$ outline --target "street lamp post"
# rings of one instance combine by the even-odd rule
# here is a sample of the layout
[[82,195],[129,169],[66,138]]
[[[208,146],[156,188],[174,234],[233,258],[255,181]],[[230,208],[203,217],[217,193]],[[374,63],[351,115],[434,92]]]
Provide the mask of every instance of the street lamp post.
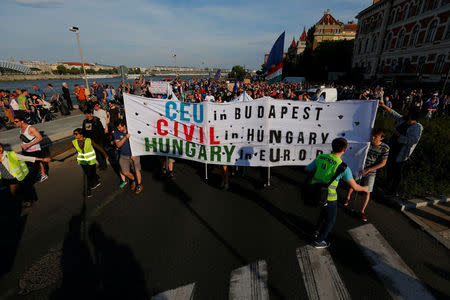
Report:
[[86,84],[86,89],[89,90],[89,86],[87,77],[86,73],[85,66],[83,58],[82,49],[80,44],[79,35],[79,28],[77,27],[72,26],[68,28],[70,29],[69,30],[76,33],[77,41],[80,54],[81,59],[82,67],[84,73]]

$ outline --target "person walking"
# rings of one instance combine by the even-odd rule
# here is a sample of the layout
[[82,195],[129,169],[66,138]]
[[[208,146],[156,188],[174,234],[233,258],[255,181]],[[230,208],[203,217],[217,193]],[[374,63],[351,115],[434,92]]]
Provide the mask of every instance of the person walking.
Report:
[[82,128],[78,128],[73,131],[73,134],[75,139],[63,149],[49,156],[53,158],[71,149],[75,148],[77,152],[77,163],[82,167],[83,171],[87,178],[87,196],[92,198],[92,190],[95,189],[101,185],[101,182],[99,181],[99,177],[96,172],[96,150],[103,154],[108,159],[107,153],[102,148],[89,138],[85,138],[83,132]]
[[[22,149],[22,153],[24,156],[28,156],[42,158],[42,149],[40,143],[43,139],[41,134],[35,127],[30,125],[25,122],[24,116],[19,114],[20,115],[15,116],[14,122],[16,126],[20,127],[20,140],[22,141],[21,145]],[[38,166],[38,170],[40,173],[40,183],[48,179],[43,162],[39,160]]]
[[[29,170],[25,162],[30,162],[34,163],[36,160],[39,161],[49,162],[51,158],[42,158],[30,156],[26,156],[18,154],[13,151],[5,151],[4,145],[0,143],[0,178],[5,186],[6,185],[9,189],[11,196],[15,198],[21,195],[27,196],[31,188],[30,182],[25,180],[25,179],[29,173]],[[23,206],[30,207],[31,203],[30,199],[24,199]],[[19,193],[22,188],[23,193]]]
[[[86,138],[89,138],[101,147],[104,148],[105,146],[105,130],[100,119],[97,117],[93,116],[93,110],[87,109],[84,113],[86,118],[83,122],[82,128],[84,134]],[[96,150],[96,154],[99,165],[100,170],[107,170],[106,158],[102,154],[102,153]]]
[[[365,214],[365,210],[369,202],[370,198],[370,194],[373,190],[377,170],[383,168],[386,164],[389,154],[389,146],[383,142],[386,132],[385,128],[377,128],[372,131],[371,140],[371,144],[369,148],[364,168],[360,173],[362,177],[361,180],[361,186],[368,186],[368,192],[365,196],[361,211],[361,219],[365,222],[367,222],[367,217]],[[348,206],[353,189],[351,187],[347,193],[347,197],[344,206]]]
[[330,244],[326,240],[327,237],[334,225],[337,214],[337,187],[341,179],[347,182],[353,190],[363,192],[368,192],[368,186],[360,186],[353,178],[350,168],[344,165],[341,166],[342,162],[341,158],[347,149],[347,140],[343,138],[337,138],[332,141],[332,154],[321,154],[306,167],[306,171],[313,174],[311,184],[328,184],[334,177],[334,179],[328,187],[326,199],[316,199],[321,201],[320,214],[313,244],[314,248],[327,248]]
[[382,101],[378,104],[388,112],[391,117],[396,121],[397,125],[390,140],[390,153],[387,163],[387,173],[389,182],[387,188],[387,196],[398,196],[400,184],[402,179],[404,167],[407,161],[413,152],[419,141],[424,127],[417,121],[420,115],[420,111],[414,108],[407,110],[403,116],[398,113],[393,109],[388,107]]
[[[122,174],[132,182],[130,186],[132,191],[136,190],[136,194],[140,194],[143,190],[142,181],[140,160],[140,156],[133,156],[131,152],[130,142],[129,141],[130,135],[127,130],[126,122],[122,120],[117,124],[117,129],[118,130],[114,131],[113,138],[118,149],[120,154],[119,163]],[[121,189],[127,184],[126,180],[123,180],[120,185]]]
[[65,100],[67,104],[69,110],[74,110],[71,98],[70,93],[68,86],[66,82],[63,82],[62,85],[62,93],[63,97]]

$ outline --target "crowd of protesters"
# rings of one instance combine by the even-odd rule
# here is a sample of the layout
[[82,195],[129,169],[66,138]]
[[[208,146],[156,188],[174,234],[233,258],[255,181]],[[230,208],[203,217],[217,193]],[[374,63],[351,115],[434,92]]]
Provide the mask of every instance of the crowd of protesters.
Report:
[[[106,170],[108,160],[120,177],[120,188],[124,188],[129,182],[132,191],[138,194],[143,190],[140,157],[132,156],[125,117],[121,109],[123,102],[123,94],[127,93],[164,100],[173,97],[169,93],[152,94],[151,83],[141,76],[133,82],[123,82],[116,90],[112,87],[95,82],[87,89],[82,85],[76,85],[73,92],[85,117],[80,127],[74,130],[74,140],[63,149],[49,156],[53,158],[71,149],[76,149],[78,156],[77,160],[83,169],[88,181],[87,196],[92,196],[92,190],[98,187],[100,183],[96,170],[97,163],[100,170]],[[357,99],[364,101],[374,99],[379,100],[384,113],[393,117],[398,124],[389,143],[383,143],[387,131],[381,127],[373,131],[368,159],[362,172],[359,183],[367,188],[365,200],[361,209],[361,220],[368,221],[365,212],[374,185],[376,170],[386,166],[389,174],[389,186],[385,188],[387,193],[397,196],[404,166],[420,139],[423,128],[418,122],[419,116],[423,114],[430,118],[449,115],[449,100],[447,94],[440,96],[436,90],[412,89],[397,89],[378,87],[366,87],[359,91],[354,85],[340,85],[330,84],[326,87],[335,87],[338,92],[338,100]],[[174,96],[181,101],[197,103],[205,101],[218,103],[234,101],[245,92],[249,97],[255,99],[267,96],[277,99],[304,101],[325,101],[320,88],[308,83],[280,82],[269,85],[262,81],[237,81],[222,79],[216,80],[204,78],[197,78],[188,80],[171,80],[170,85]],[[7,91],[0,91],[0,103],[6,117],[21,128],[21,133],[33,147],[39,144],[39,135],[31,124],[44,121],[47,114],[56,112],[63,101],[69,110],[74,110],[67,84],[63,84],[61,95],[49,84],[50,93],[45,94],[34,85],[32,94],[25,90]],[[40,176],[40,181],[47,179],[43,163],[49,161],[38,152],[29,154],[29,148],[24,149],[23,155],[35,157],[39,162],[35,164]],[[174,177],[174,159],[161,158],[161,174],[170,178]],[[223,169],[221,188],[228,188],[228,169],[225,165]],[[322,233],[317,241],[321,243],[327,234]],[[349,203],[352,190],[350,190],[344,205]],[[351,179],[347,171],[346,182]],[[28,163],[35,160],[27,158]],[[18,156],[19,161],[24,157]]]

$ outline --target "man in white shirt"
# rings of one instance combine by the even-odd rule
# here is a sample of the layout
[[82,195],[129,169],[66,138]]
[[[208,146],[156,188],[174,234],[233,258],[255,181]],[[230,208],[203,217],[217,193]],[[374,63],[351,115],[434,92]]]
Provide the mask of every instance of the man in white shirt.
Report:
[[100,108],[100,105],[97,101],[94,106],[94,110],[93,114],[94,116],[99,118],[102,124],[106,134],[107,132],[108,134],[108,126],[109,120],[107,112]]
[[207,96],[205,97],[205,101],[209,102],[213,102],[215,101],[215,97],[211,95],[211,91],[209,91]]

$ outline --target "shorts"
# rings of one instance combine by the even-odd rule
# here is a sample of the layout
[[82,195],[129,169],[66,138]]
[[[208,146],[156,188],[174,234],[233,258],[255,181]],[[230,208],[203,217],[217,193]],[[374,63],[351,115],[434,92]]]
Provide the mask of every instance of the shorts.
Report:
[[6,186],[12,185],[13,184],[17,184],[21,183],[15,178],[11,179],[2,178],[2,183]]
[[175,163],[175,159],[170,157],[160,156],[160,160],[162,164],[163,162],[165,165],[166,161],[167,160],[169,164],[171,164]]
[[136,157],[134,161],[131,158],[131,156],[120,156],[119,161],[120,168],[122,173],[127,173],[131,171],[132,170],[137,171],[141,171],[140,158],[141,157],[137,156]]
[[26,156],[31,157],[43,158],[43,155],[42,150],[38,150],[40,151],[36,151],[30,152],[22,151],[22,155]]
[[368,175],[370,176],[365,176],[361,178],[360,183],[361,186],[368,186],[368,191],[370,194],[373,190],[374,185],[375,181],[375,175]]

